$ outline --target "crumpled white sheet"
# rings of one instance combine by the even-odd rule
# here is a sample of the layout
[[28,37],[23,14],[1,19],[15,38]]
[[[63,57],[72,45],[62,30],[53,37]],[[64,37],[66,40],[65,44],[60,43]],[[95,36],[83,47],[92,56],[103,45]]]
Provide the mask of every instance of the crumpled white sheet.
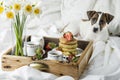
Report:
[[83,76],[88,75],[98,75],[100,77],[101,75],[101,79],[104,75],[104,79],[107,80],[116,80],[120,79],[120,77],[117,75],[120,75],[120,71],[119,73],[120,67],[119,68],[120,64],[120,61],[119,63],[120,59],[120,54],[119,56],[120,48],[120,44],[119,46],[120,42],[120,38],[118,37],[110,37],[108,41],[107,39],[107,42],[99,41],[94,44],[93,49],[93,54],[89,62],[89,66],[88,67],[90,68],[86,69],[86,70],[84,74],[83,75]]
[[[63,7],[60,7],[61,3],[60,4],[61,0],[42,0],[44,3],[42,8],[45,10],[45,14],[42,14],[41,19],[36,18],[29,22],[31,23],[27,25],[27,35],[32,35],[32,36],[36,35],[41,36],[41,35],[46,36],[57,37],[61,35],[61,33],[59,32],[64,26],[67,23],[77,19],[78,20],[82,18],[86,18],[87,17],[85,13],[88,10],[95,9],[100,5],[98,4],[102,4],[106,7],[101,7],[101,9],[99,10],[103,11],[103,9],[111,9],[110,11],[114,13],[117,19],[110,24],[111,25],[110,30],[112,32],[115,34],[120,33],[120,29],[119,25],[120,25],[119,15],[120,11],[119,7],[120,5],[116,3],[120,3],[120,1],[119,0],[109,1],[111,0],[106,0],[105,2],[102,0],[87,0],[83,2],[83,0],[62,0],[62,6]],[[90,62],[90,63],[92,67],[88,69],[88,73],[87,70],[86,68],[86,72],[80,80],[116,80],[120,79],[119,74],[120,76],[119,61],[119,53],[120,47],[119,42],[120,44],[120,39],[118,38],[111,37],[108,41],[108,43],[100,42],[99,42],[93,45],[97,47],[94,47],[94,50],[95,49],[93,57]],[[11,46],[12,46],[10,42],[11,42],[10,35],[10,23],[4,20],[2,20],[0,19],[0,41],[0,57],[5,50]],[[4,80],[5,75],[9,75],[11,72],[4,72],[0,71],[0,79]],[[94,65],[91,63],[96,59],[95,65]],[[98,59],[97,57],[99,56],[94,55],[98,53],[100,56]],[[28,67],[26,67],[20,68],[20,69],[25,68],[27,71]],[[100,57],[105,55],[107,57]],[[109,55],[104,53],[110,53]],[[106,69],[106,65],[107,67],[109,69]],[[59,19],[62,18],[62,21]],[[51,30],[55,30],[51,32]],[[113,49],[111,52],[111,48]],[[63,79],[61,80],[65,80],[67,79]],[[99,62],[99,64],[96,63]],[[107,66],[108,64],[109,66],[109,67]],[[15,74],[14,73],[14,72],[11,73]],[[35,23],[37,24],[32,24]],[[52,6],[51,4],[52,2]],[[61,8],[61,12],[60,10]],[[100,62],[99,60],[100,58]],[[49,78],[48,80],[50,80]],[[58,7],[55,7],[56,6]],[[111,63],[112,62],[114,63]],[[101,65],[102,64],[104,65]],[[112,65],[113,64],[115,65]],[[19,68],[18,70],[19,71]]]
[[0,72],[0,79],[3,80],[64,80],[62,79],[69,80],[74,80],[72,77],[68,76],[66,76],[58,77],[52,74],[44,72],[42,72],[33,68],[26,66],[22,66],[24,67],[21,67],[15,70],[16,71],[5,72],[1,74]]

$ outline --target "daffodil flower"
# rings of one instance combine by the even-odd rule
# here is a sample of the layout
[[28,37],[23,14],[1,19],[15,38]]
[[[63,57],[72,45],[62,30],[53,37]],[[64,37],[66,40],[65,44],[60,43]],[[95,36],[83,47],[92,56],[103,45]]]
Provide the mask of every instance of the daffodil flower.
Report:
[[27,6],[26,4],[24,11],[25,9],[25,13],[30,14],[32,13],[32,5],[28,4]]
[[14,5],[14,10],[18,11],[21,10],[21,4],[17,3],[15,4]]
[[8,11],[6,14],[6,17],[9,19],[13,19],[14,17],[14,13],[12,11]]
[[34,9],[34,14],[38,15],[39,13],[40,15],[41,11],[39,8],[35,8],[37,9]]
[[34,8],[33,13],[35,16],[39,16],[42,12],[43,11],[39,8]]
[[2,14],[4,10],[4,7],[2,6],[0,6],[0,14]]
[[35,16],[39,17],[42,12],[42,10],[40,6],[40,3],[36,4],[35,4],[33,8],[33,12],[34,18]]

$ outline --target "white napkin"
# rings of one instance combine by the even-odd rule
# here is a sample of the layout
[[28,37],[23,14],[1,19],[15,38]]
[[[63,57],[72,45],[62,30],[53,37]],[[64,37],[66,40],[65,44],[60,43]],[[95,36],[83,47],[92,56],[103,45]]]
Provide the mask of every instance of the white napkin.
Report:
[[70,33],[71,31],[73,35],[77,35],[79,32],[79,26],[80,20],[73,20],[75,21],[71,21],[70,24],[69,22],[66,28],[65,27],[64,32],[70,31]]

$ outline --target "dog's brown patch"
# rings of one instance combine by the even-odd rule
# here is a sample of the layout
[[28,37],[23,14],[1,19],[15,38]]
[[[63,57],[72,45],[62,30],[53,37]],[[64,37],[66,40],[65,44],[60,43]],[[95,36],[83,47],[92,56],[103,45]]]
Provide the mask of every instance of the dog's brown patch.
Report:
[[98,13],[96,13],[92,16],[91,21],[91,23],[92,25],[96,23],[98,19],[99,16]]
[[87,15],[89,20],[93,17],[93,15],[97,13],[96,11],[87,11]]
[[105,15],[107,24],[108,24],[113,20],[114,16],[110,14],[106,13],[103,14]]
[[91,11],[87,11],[87,14],[90,21],[91,19],[91,25],[95,24],[97,22],[99,15],[101,12]]
[[100,31],[101,30],[107,25],[105,24],[109,24],[113,19],[115,17],[107,13],[103,13],[100,19],[99,23],[100,27]]

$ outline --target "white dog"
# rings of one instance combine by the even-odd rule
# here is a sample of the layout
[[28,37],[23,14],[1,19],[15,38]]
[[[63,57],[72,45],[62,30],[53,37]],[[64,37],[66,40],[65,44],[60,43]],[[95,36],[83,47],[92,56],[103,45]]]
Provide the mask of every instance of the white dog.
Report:
[[81,37],[85,40],[90,40],[95,41],[95,42],[100,40],[105,41],[108,39],[109,35],[108,28],[107,28],[110,22],[113,20],[114,16],[113,16],[110,14],[101,12],[91,11],[87,11],[88,20],[85,20],[81,21],[80,26],[80,33]]

